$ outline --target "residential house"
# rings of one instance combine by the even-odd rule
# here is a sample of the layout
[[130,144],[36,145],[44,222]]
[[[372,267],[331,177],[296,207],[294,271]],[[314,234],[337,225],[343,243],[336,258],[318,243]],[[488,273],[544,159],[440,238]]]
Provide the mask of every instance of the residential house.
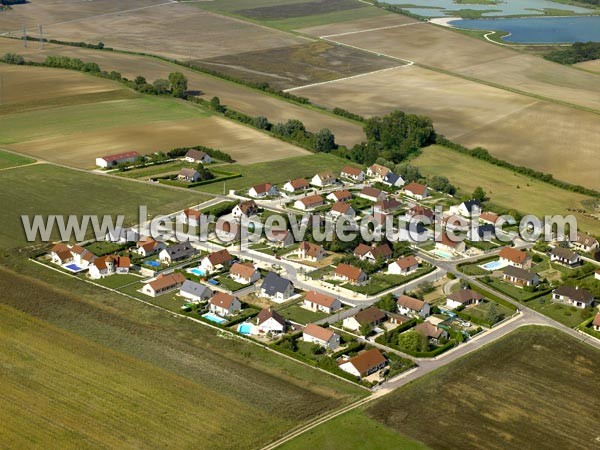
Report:
[[581,257],[575,252],[569,249],[557,246],[552,249],[550,253],[550,258],[551,262],[555,262],[571,267],[581,264]]
[[410,321],[412,319],[404,315],[396,313],[387,312],[386,314],[388,323],[396,325],[402,325]]
[[600,248],[600,245],[597,239],[592,236],[582,232],[577,232],[576,239],[570,243],[574,247],[584,252],[591,253],[591,252]]
[[443,232],[439,240],[437,240],[435,246],[438,251],[446,252],[452,254],[460,254],[464,253],[466,249],[466,245],[464,241],[455,241],[449,238],[448,234],[445,232]]
[[100,279],[115,274],[125,274],[129,273],[131,262],[129,257],[114,255],[106,255],[108,256],[98,257],[93,260],[89,266],[89,276],[93,279]]
[[448,332],[445,330],[436,326],[429,322],[422,322],[415,327],[414,331],[427,338],[429,343],[435,345],[439,344],[442,339],[448,339]]
[[435,216],[433,209],[432,211],[430,208],[419,205],[415,205],[406,212],[406,218],[410,220],[410,219],[414,218],[424,222],[428,220],[433,224]]
[[373,207],[373,211],[381,213],[389,214],[394,212],[401,208],[402,204],[395,199],[391,198],[392,199],[387,199],[377,202]]
[[225,317],[230,316],[239,312],[242,308],[241,302],[235,296],[222,292],[217,292],[209,301],[209,311],[221,317]]
[[362,198],[374,202],[378,202],[384,200],[386,197],[386,193],[376,188],[368,186],[365,186],[357,195]]
[[328,172],[324,172],[316,174],[311,180],[310,184],[314,186],[321,187],[325,187],[336,183],[337,179],[333,172],[329,171]]
[[340,174],[340,177],[349,179],[355,182],[362,182],[364,179],[365,175],[363,171],[361,169],[350,166],[345,166],[342,170]]
[[200,163],[205,164],[211,164],[212,160],[211,156],[206,153],[206,152],[194,149],[190,149],[186,154],[184,158],[185,161],[191,163],[196,164]]
[[349,191],[344,189],[344,190],[335,191],[328,194],[326,198],[328,200],[335,202],[346,202],[351,200],[352,199],[352,195]]
[[173,273],[169,274],[159,274],[154,280],[147,283],[142,287],[142,292],[146,295],[153,297],[164,294],[170,291],[178,288],[183,285],[186,279],[181,273]]
[[557,288],[552,291],[552,298],[553,300],[569,304],[578,308],[582,309],[593,306],[594,300],[594,295],[589,291],[583,288],[579,288],[578,286],[568,286],[564,285]]
[[150,236],[141,238],[136,244],[136,249],[133,251],[143,257],[146,257],[159,252],[167,246],[162,242],[157,241]]
[[374,164],[368,168],[367,171],[367,176],[371,178],[374,178],[380,181],[382,181],[391,171],[390,169],[384,166],[378,164]]
[[431,308],[430,304],[421,300],[405,295],[401,295],[397,300],[396,305],[397,303],[398,313],[405,316],[427,318],[431,313]]
[[600,332],[600,313],[597,313],[592,323],[592,327],[595,331]]
[[61,265],[69,263],[73,261],[73,256],[71,252],[70,248],[67,244],[59,243],[54,245],[50,251],[51,259],[53,263]]
[[258,213],[259,209],[257,205],[254,200],[249,200],[239,203],[241,204],[236,205],[232,211],[233,216],[237,219],[239,219],[243,217],[248,218]]
[[318,207],[324,205],[324,198],[320,195],[317,194],[304,197],[295,201],[294,207],[301,210],[310,210]]
[[342,360],[339,364],[340,369],[359,378],[364,378],[385,368],[387,360],[383,354],[378,349],[375,348],[361,352],[356,356]]
[[337,267],[334,274],[335,278],[349,282],[352,284],[360,285],[366,283],[368,278],[366,273],[359,268],[348,264],[340,263]]
[[400,176],[392,172],[388,172],[382,180],[381,182],[385,185],[392,187],[400,187],[404,185],[405,183],[404,179]]
[[265,277],[262,283],[260,294],[262,297],[266,297],[276,302],[282,302],[294,295],[294,286],[291,281],[282,277],[274,272],[269,272]]
[[539,284],[539,279],[538,275],[534,272],[516,267],[512,266],[507,266],[503,271],[503,280],[508,282],[518,287],[528,287],[535,286]]
[[282,189],[287,192],[292,193],[294,193],[302,191],[309,189],[309,184],[307,180],[303,178],[292,180],[291,180],[284,184],[283,188]]
[[195,255],[197,251],[192,246],[189,241],[187,241],[174,244],[165,248],[159,252],[159,259],[163,262],[170,264],[179,261],[185,260]]
[[419,269],[419,263],[415,256],[411,255],[399,259],[395,261],[388,265],[387,273],[393,275],[407,275],[413,273]]
[[206,301],[213,296],[213,291],[208,287],[196,282],[189,280],[185,280],[183,284],[180,288],[179,295],[193,302],[197,303]]
[[241,237],[241,224],[220,218],[219,218],[215,225],[215,233],[219,241],[226,243],[240,241]]
[[270,242],[275,245],[282,248],[288,247],[294,244],[295,242],[293,234],[290,230],[286,229],[272,229],[266,234]]
[[479,217],[479,221],[483,223],[491,224],[492,225],[496,225],[496,224],[500,218],[501,217],[492,212],[482,212],[480,216]]
[[96,158],[96,165],[103,168],[108,168],[116,166],[119,164],[129,162],[135,162],[141,155],[137,152],[127,152],[125,153],[117,154],[100,157]]
[[213,252],[201,260],[200,267],[202,269],[207,273],[211,273],[228,265],[232,263],[234,259],[227,249],[223,249],[218,251]]
[[323,259],[327,255],[322,245],[319,245],[305,241],[300,244],[298,248],[297,253],[299,259],[317,262]]
[[260,198],[276,196],[279,192],[275,186],[269,183],[261,183],[263,184],[256,185],[250,188],[248,193],[250,197],[256,198]]
[[484,297],[479,293],[470,289],[461,289],[449,295],[448,296],[446,302],[447,307],[453,310],[461,306],[465,307],[479,304],[483,301]]
[[511,265],[519,268],[526,269],[530,269],[532,265],[532,258],[525,251],[511,247],[504,247],[499,254],[499,261],[505,264]]
[[315,291],[308,291],[305,296],[303,303],[303,307],[310,310],[315,311],[319,311],[331,314],[342,307],[341,301],[334,297],[324,294],[319,293]]
[[119,243],[136,242],[140,240],[140,235],[137,231],[132,228],[126,229],[120,227],[116,227],[105,234],[105,240],[109,242]]
[[199,227],[201,223],[202,212],[196,209],[186,208],[176,217],[178,222],[190,225],[190,226]]
[[404,186],[403,191],[404,189],[404,194],[412,198],[419,200],[423,200],[429,196],[428,187],[425,185],[413,182]]
[[349,203],[341,202],[334,203],[334,204],[328,214],[332,217],[339,217],[343,216],[349,218],[347,219],[352,219],[356,217],[356,212]]
[[82,268],[86,268],[98,257],[88,250],[78,245],[74,245],[70,247],[70,251],[72,255],[74,263],[78,266]]
[[477,200],[471,199],[451,208],[450,213],[457,214],[464,217],[469,218],[479,217],[481,213],[481,203]]
[[362,326],[368,326],[371,328],[375,327],[386,320],[386,314],[381,310],[372,306],[360,311],[353,316],[344,319],[341,325],[345,328],[352,331],[360,331]]
[[232,279],[236,282],[242,284],[250,284],[260,280],[261,276],[260,271],[250,262],[243,263],[234,263],[229,270],[229,274]]
[[270,307],[262,309],[256,318],[256,323],[258,332],[262,334],[272,334],[276,335],[285,333],[287,326],[286,319]]
[[329,350],[334,350],[340,346],[340,336],[329,328],[324,328],[315,324],[310,323],[303,329],[303,341],[317,344]]
[[185,181],[190,183],[194,183],[200,181],[201,177],[198,171],[194,169],[188,168],[182,168],[179,172],[177,176],[177,179],[181,181]]
[[468,234],[467,232],[468,239],[474,242],[479,242],[486,241],[488,242],[493,240],[495,236],[495,229],[494,225],[489,224],[485,223],[477,226],[469,227]]
[[392,257],[393,252],[389,245],[385,244],[376,246],[371,246],[361,243],[355,248],[354,252],[354,256],[358,257],[360,260],[365,261],[374,262],[378,260],[386,260]]

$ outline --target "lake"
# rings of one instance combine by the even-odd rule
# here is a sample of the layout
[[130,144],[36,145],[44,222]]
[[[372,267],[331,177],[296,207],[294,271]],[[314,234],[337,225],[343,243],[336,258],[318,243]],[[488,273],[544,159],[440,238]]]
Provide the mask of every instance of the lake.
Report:
[[452,16],[452,12],[465,9],[488,11],[481,14],[487,17],[497,16],[520,15],[544,15],[544,9],[562,10],[569,12],[584,14],[594,12],[591,9],[559,3],[548,0],[505,0],[494,5],[474,4],[458,4],[451,0],[385,0],[385,3],[403,5],[411,5],[402,8],[412,13],[425,17],[437,17]]
[[497,19],[470,19],[450,21],[450,25],[461,28],[496,31],[505,31],[511,33],[502,40],[513,43],[566,43],[595,41],[600,42],[600,16],[576,16],[574,17],[515,18]]

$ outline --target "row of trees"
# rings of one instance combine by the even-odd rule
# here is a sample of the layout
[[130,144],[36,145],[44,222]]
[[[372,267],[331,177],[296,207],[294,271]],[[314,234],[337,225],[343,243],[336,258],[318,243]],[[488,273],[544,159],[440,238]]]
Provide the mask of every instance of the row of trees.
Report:
[[[551,52],[544,56],[547,59],[562,64],[573,64],[591,60],[600,59],[600,42],[589,42],[585,43],[577,42],[570,47],[565,49],[557,50]],[[596,0],[595,1],[600,2],[600,0]]]

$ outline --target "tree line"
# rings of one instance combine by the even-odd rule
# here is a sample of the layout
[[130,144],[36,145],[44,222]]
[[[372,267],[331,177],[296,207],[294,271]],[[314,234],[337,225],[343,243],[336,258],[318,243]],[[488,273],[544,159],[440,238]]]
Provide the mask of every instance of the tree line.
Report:
[[591,60],[600,59],[600,42],[590,42],[584,43],[580,42],[576,42],[569,48],[553,51],[544,56],[546,60],[568,65]]

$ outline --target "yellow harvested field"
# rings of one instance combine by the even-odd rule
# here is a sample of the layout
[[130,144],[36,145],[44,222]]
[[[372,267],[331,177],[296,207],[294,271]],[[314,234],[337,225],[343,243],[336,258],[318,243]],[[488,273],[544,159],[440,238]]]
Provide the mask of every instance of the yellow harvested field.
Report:
[[430,24],[411,25],[343,35],[331,38],[337,42],[388,55],[413,61],[423,65],[469,77],[536,95],[561,101],[600,111],[600,78],[592,74],[548,61],[536,56],[526,55],[510,49],[476,39],[448,29]]
[[206,118],[171,121],[111,128],[107,130],[93,130],[71,134],[66,138],[62,134],[5,146],[7,148],[25,154],[58,163],[83,168],[93,167],[97,156],[135,150],[142,154],[185,146],[202,145],[219,149],[229,154],[239,163],[248,164],[279,159],[308,154],[308,151],[268,136],[254,129],[215,116]]
[[316,37],[367,30],[375,29],[385,27],[404,25],[405,24],[419,22],[418,20],[405,16],[393,13],[390,13],[383,16],[329,24],[299,29],[295,31]]
[[[164,3],[150,8],[135,8],[115,14],[104,14],[68,21],[43,23],[45,38],[74,42],[86,42],[93,43],[102,42],[108,47],[139,52],[149,53],[182,60],[206,58],[235,53],[272,48],[305,43],[304,39],[282,32],[235,19],[214,14],[189,5],[175,2]],[[33,36],[40,36],[36,28],[29,33]]]
[[596,60],[587,61],[580,63],[575,64],[574,67],[575,67],[583,69],[594,72],[600,73],[600,59],[596,59]]
[[210,100],[214,95],[220,97],[222,103],[249,115],[255,116],[260,115],[265,116],[274,123],[295,119],[301,120],[309,130],[316,131],[322,128],[329,128],[335,135],[338,143],[350,146],[364,140],[364,133],[360,125],[347,120],[296,105],[280,99],[240,85],[184,68],[173,64],[148,57],[93,50],[75,47],[47,44],[42,51],[36,46],[22,47],[20,41],[0,38],[0,54],[15,52],[35,61],[42,61],[49,55],[60,55],[79,58],[87,62],[97,62],[103,70],[111,71],[116,70],[131,79],[143,74],[148,80],[167,77],[170,72],[179,71],[185,74],[189,81],[188,86],[190,90],[199,92],[200,97]]

